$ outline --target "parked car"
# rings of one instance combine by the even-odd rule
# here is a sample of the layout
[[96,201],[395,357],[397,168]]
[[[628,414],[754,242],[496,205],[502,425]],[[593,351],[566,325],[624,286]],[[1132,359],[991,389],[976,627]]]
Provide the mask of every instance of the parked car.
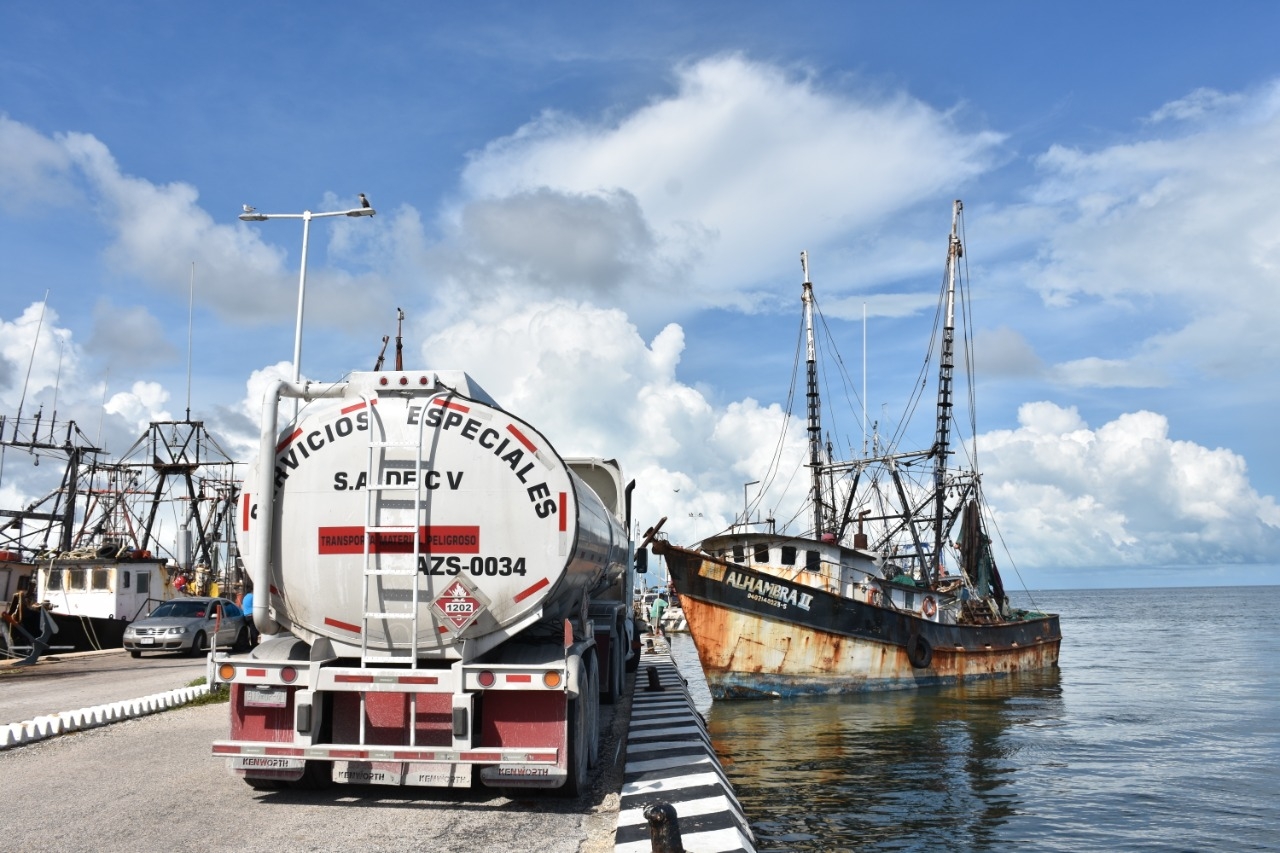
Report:
[[182,597],[163,602],[146,617],[135,621],[125,629],[123,645],[135,659],[144,651],[181,651],[190,656],[207,654],[212,641],[221,646],[248,647],[250,630],[245,614],[233,601],[221,598]]

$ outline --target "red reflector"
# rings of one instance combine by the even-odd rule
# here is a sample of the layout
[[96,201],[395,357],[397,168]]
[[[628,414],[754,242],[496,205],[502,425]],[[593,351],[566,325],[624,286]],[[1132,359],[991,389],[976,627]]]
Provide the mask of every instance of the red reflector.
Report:
[[340,683],[372,683],[374,679],[372,675],[335,675],[335,682]]
[[463,761],[488,762],[497,762],[501,761],[501,753],[463,752],[459,754],[459,759]]
[[225,745],[219,745],[215,744],[212,749],[213,754],[228,754],[226,755],[240,754],[241,748],[237,746]]
[[525,674],[508,674],[505,679],[509,683],[531,683],[532,679],[531,675]]
[[400,683],[409,684],[429,684],[431,685],[438,684],[438,678],[432,677],[410,676],[412,677],[400,677],[397,679]]
[[250,668],[245,671],[246,676],[251,677],[266,677],[266,670],[259,668]]
[[408,385],[408,378],[405,376],[401,376],[399,379],[399,384],[403,386]]
[[335,759],[364,759],[368,757],[368,752],[363,750],[347,750],[331,749],[328,756]]
[[384,386],[388,384],[388,380],[386,376],[382,376],[379,380],[379,384]]

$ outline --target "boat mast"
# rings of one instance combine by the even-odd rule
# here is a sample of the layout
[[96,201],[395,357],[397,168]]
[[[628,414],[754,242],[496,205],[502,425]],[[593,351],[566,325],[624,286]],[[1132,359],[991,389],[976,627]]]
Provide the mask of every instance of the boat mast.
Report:
[[806,346],[808,433],[809,452],[812,478],[814,536],[818,540],[826,531],[824,493],[822,478],[823,471],[821,437],[820,408],[816,361],[816,351],[813,318],[813,301],[812,284],[809,279],[807,252],[801,251],[801,264],[803,273],[802,300],[806,332]]
[[955,200],[947,260],[947,274],[937,407],[937,429],[934,448],[934,480],[935,484],[934,551],[927,570],[931,576],[924,579],[930,585],[938,575],[944,538],[945,488],[947,461],[949,453],[949,431],[952,412],[952,379],[954,367],[955,290],[958,260],[964,253],[959,236],[958,224],[963,205],[961,200]]

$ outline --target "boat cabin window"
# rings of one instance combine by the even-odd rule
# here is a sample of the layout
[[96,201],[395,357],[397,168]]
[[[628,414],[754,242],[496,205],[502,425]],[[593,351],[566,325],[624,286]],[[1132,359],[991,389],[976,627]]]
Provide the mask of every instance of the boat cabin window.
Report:
[[130,589],[131,581],[131,572],[125,569],[122,574],[122,589]]
[[733,545],[733,558],[735,562],[741,563],[745,562],[745,554],[744,545]]
[[757,544],[754,549],[754,560],[758,563],[765,563],[769,562],[769,547],[765,544]]
[[49,591],[60,591],[65,589],[65,572],[60,569],[48,569],[42,570],[45,575],[45,588]]
[[91,588],[96,591],[111,591],[111,578],[113,571],[108,568],[99,567],[91,570]]
[[820,551],[809,550],[805,552],[805,569],[809,571],[820,571]]
[[150,590],[149,591],[150,572],[137,572],[137,582],[136,593],[143,595],[149,594]]
[[797,550],[795,546],[781,546],[781,564],[789,566],[796,565]]
[[67,589],[74,591],[82,591],[88,589],[88,572],[85,568],[68,569],[68,578]]

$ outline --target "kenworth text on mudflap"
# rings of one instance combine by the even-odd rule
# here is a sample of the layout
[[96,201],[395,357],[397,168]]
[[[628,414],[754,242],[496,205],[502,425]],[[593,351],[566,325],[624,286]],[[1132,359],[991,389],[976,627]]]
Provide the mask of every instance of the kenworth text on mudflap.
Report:
[[[263,639],[247,654],[216,653],[209,668],[230,690],[230,736],[212,746],[251,787],[311,786],[334,782],[468,788],[474,780],[503,789],[557,789],[572,796],[584,789],[598,752],[600,702],[616,701],[639,661],[639,638],[630,607],[634,572],[645,570],[630,538],[632,490],[614,459],[562,457],[536,428],[506,411],[461,371],[358,372],[333,387],[279,380],[266,392],[260,453],[249,473],[241,506],[240,535],[255,594],[252,614]],[[293,422],[278,432],[277,414],[282,398],[299,398],[307,404]]]

